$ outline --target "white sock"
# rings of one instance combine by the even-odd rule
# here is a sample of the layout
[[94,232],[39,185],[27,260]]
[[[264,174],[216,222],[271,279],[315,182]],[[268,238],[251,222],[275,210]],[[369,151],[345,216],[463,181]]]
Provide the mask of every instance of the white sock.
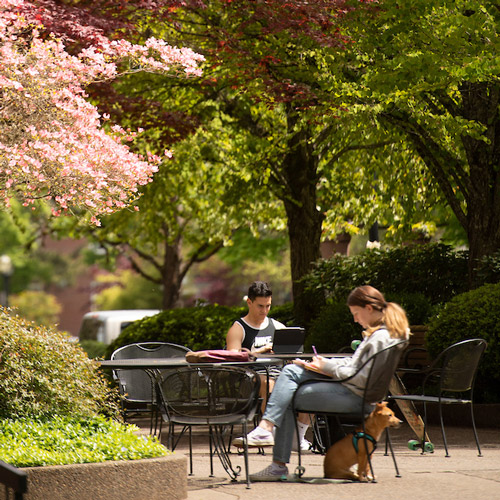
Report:
[[299,438],[299,442],[303,442],[302,441],[309,426],[309,424],[303,423],[299,421],[298,420]]

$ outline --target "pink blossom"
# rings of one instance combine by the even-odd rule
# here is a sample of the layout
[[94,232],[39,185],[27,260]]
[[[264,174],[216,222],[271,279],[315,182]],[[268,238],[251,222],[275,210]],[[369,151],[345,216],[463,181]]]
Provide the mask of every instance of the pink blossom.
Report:
[[[92,82],[117,77],[117,61],[129,63],[124,72],[144,70],[194,76],[200,73],[198,65],[205,58],[189,49],[172,47],[162,40],[150,39],[142,47],[123,40],[110,41],[98,36],[99,46],[85,48],[77,57],[65,51],[63,42],[54,38],[40,38],[37,29],[25,29],[29,26],[20,12],[34,12],[33,4],[25,0],[0,0],[0,91],[3,95],[0,110],[0,199],[7,205],[10,197],[14,195],[23,199],[26,206],[32,205],[37,197],[51,200],[53,216],[58,216],[74,207],[88,211],[94,224],[98,224],[99,215],[123,208],[137,198],[138,187],[151,182],[161,160],[158,156],[148,154],[146,159],[132,152],[125,143],[133,140],[138,134],[111,123],[109,134],[101,127],[101,120],[109,121],[109,115],[100,116],[96,108],[86,100],[85,87]],[[30,38],[23,38],[24,33],[30,33]],[[166,152],[165,157],[171,157],[171,152]]]

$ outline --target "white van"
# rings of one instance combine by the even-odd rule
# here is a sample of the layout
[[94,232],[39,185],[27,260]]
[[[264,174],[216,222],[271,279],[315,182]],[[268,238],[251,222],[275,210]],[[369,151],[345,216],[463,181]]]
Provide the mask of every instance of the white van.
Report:
[[134,321],[141,319],[147,316],[158,314],[161,310],[108,310],[106,311],[95,311],[86,313],[83,317],[79,333],[79,340],[96,340],[109,345],[114,339],[118,337],[122,330]]

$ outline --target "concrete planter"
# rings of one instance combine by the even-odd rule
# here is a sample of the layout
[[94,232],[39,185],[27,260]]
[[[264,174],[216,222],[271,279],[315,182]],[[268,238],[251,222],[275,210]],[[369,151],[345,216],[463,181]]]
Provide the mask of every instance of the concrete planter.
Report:
[[[26,500],[138,500],[142,499],[155,500],[165,499],[174,500],[182,500],[187,498],[187,457],[174,455],[151,459],[124,461],[115,461],[57,466],[31,467],[21,469],[28,473],[28,492],[25,496]],[[0,500],[6,500],[4,488],[0,488]]]

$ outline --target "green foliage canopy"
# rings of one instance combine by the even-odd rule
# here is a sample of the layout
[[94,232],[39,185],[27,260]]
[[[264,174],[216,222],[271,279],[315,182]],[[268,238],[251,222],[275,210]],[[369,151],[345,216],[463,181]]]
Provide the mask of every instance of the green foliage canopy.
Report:
[[[415,220],[421,221],[429,202],[425,198],[431,187],[422,177],[422,169],[396,133],[380,127],[366,114],[343,116],[344,97],[342,84],[333,92],[325,86],[338,71],[337,54],[345,50],[345,39],[338,30],[345,12],[337,2],[312,1],[300,6],[279,2],[256,3],[247,1],[198,3],[187,1],[173,9],[161,8],[148,14],[137,24],[137,28],[167,38],[175,44],[192,46],[207,57],[202,80],[185,83],[148,76],[143,79],[127,80],[120,89],[135,97],[152,101],[160,115],[170,110],[187,113],[202,125],[199,130],[206,155],[188,175],[188,186],[196,187],[202,195],[194,200],[208,203],[190,219],[180,214],[182,221],[192,220],[193,232],[186,227],[186,232],[198,236],[210,229],[214,239],[226,223],[236,228],[242,219],[254,228],[263,223],[259,202],[277,204],[278,210],[264,206],[264,213],[271,211],[275,221],[284,221],[282,206],[285,210],[291,248],[291,270],[294,286],[318,255],[320,238],[333,237],[341,231],[355,232],[377,220],[388,220],[393,230],[408,229]],[[183,206],[186,193],[173,181],[174,195],[152,195],[161,205],[161,211],[150,208],[154,221],[166,219],[160,215],[172,206]],[[148,145],[158,149],[165,147],[165,135],[156,124],[148,133]],[[198,157],[198,148],[190,142],[188,162]],[[213,196],[207,199],[199,181],[203,180]],[[204,165],[208,156],[212,174],[207,178]],[[210,126],[221,123],[218,133],[210,135]],[[232,233],[225,230],[220,241],[227,243]],[[222,183],[233,188],[223,192],[216,186]],[[178,233],[174,228],[167,236],[173,241]],[[180,158],[182,145],[178,144],[175,153]],[[185,243],[188,252],[199,247]],[[295,299],[299,300],[300,290],[294,290]],[[232,213],[242,216],[240,220],[230,217]],[[157,192],[170,192],[163,185]],[[393,164],[403,164],[404,168],[395,169]],[[409,195],[408,186],[416,186]],[[163,238],[166,231],[156,231]],[[380,154],[373,153],[383,147]]]
[[113,255],[125,253],[135,269],[145,278],[158,285],[163,292],[162,308],[169,308],[175,306],[183,279],[194,264],[204,261],[225,245],[230,245],[233,233],[240,227],[248,227],[255,235],[265,228],[282,229],[282,210],[279,204],[268,196],[262,195],[256,182],[251,182],[247,175],[239,171],[236,164],[252,165],[254,152],[242,134],[225,125],[226,119],[213,119],[191,136],[176,144],[173,158],[163,163],[152,184],[144,188],[137,213],[126,210],[103,219],[101,228],[93,229],[86,226],[80,226],[72,230],[75,235],[83,231],[86,235]]
[[447,202],[467,234],[470,251],[469,270],[472,274],[477,259],[500,248],[500,200],[498,196],[500,145],[500,61],[498,57],[500,46],[500,12],[496,1],[477,1],[421,0],[409,2],[384,0],[376,3],[351,2],[358,7],[350,12],[343,27],[343,33],[354,41],[347,50],[338,56],[343,58],[342,71],[332,74],[327,86],[331,92],[337,92],[340,85],[344,84],[343,97],[346,109],[365,112],[369,110],[382,124],[399,129],[426,166],[431,179],[437,183]]

